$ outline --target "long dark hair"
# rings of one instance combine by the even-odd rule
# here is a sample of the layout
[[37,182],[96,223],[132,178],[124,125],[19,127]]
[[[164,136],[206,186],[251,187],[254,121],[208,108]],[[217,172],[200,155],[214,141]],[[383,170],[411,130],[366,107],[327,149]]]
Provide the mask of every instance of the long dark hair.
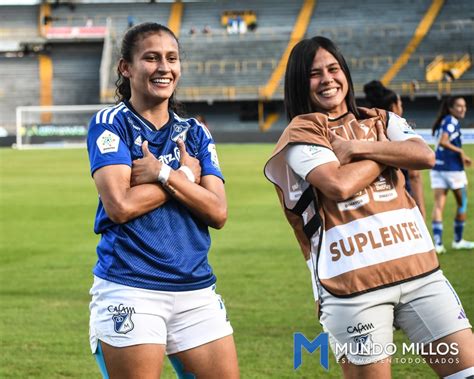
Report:
[[444,117],[451,114],[449,109],[453,107],[455,103],[458,99],[463,99],[463,97],[461,96],[451,96],[446,98],[442,101],[436,120],[433,125],[432,128],[432,135],[434,136],[442,121]]
[[[150,22],[145,22],[132,27],[126,32],[122,40],[120,54],[121,58],[128,62],[132,62],[135,48],[140,38],[144,38],[149,35],[163,32],[168,34],[173,37],[178,45],[178,49],[180,50],[180,45],[178,40],[174,33],[167,27],[161,24]],[[118,66],[117,67],[117,73],[118,77],[115,83],[116,86],[115,95],[117,103],[124,100],[129,100],[131,97],[131,91],[130,80],[122,75]],[[182,105],[176,99],[174,91],[171,97],[170,97],[168,105],[171,110],[177,113],[182,110]]]
[[363,90],[366,96],[366,99],[372,108],[373,107],[390,111],[393,104],[397,104],[399,97],[396,92],[384,86],[379,80],[374,80],[364,85]]
[[296,116],[317,111],[312,103],[310,93],[310,83],[312,63],[319,48],[323,48],[335,57],[346,77],[348,84],[348,92],[345,99],[348,110],[358,118],[359,114],[356,104],[353,84],[348,66],[342,54],[332,41],[322,36],[317,36],[312,38],[303,40],[295,45],[290,54],[285,74],[284,93],[284,102],[288,120],[290,121]]

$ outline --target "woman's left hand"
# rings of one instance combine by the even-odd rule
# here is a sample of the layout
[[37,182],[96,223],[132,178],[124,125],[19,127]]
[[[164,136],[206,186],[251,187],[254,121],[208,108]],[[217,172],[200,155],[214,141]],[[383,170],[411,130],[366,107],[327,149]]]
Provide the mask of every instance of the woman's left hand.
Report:
[[148,149],[148,141],[144,141],[142,145],[143,158],[139,159],[133,161],[132,165],[131,180],[131,186],[134,186],[147,183],[157,183],[162,164]]
[[464,166],[469,167],[472,165],[472,161],[470,157],[468,156],[463,152],[462,151],[461,157],[463,161]]
[[[359,155],[361,146],[366,142],[358,140],[346,140],[335,133],[330,129],[329,132],[330,142],[334,152],[339,161],[341,165],[345,165],[354,161],[361,159],[362,158],[357,156]],[[380,120],[376,122],[377,142],[388,142],[389,140],[385,134],[383,124]]]
[[389,141],[389,140],[386,135],[384,129],[383,124],[380,120],[376,122],[377,137],[377,141]]

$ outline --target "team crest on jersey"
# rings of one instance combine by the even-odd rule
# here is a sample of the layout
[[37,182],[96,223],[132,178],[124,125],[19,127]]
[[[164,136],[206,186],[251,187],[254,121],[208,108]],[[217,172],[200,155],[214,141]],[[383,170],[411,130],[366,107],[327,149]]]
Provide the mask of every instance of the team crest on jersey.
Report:
[[129,332],[134,329],[134,324],[132,320],[132,314],[136,312],[133,307],[124,307],[122,303],[118,307],[112,306],[108,306],[108,310],[115,313],[111,316],[114,323],[114,328],[115,332],[121,334],[125,334]]
[[187,122],[181,121],[182,122],[178,122],[173,125],[173,130],[170,139],[174,142],[176,142],[180,137],[183,141],[187,141],[186,140],[187,133],[190,127],[190,126]]
[[106,130],[97,138],[96,143],[99,149],[102,154],[113,152],[117,152],[118,150],[120,139],[117,135],[108,130]]

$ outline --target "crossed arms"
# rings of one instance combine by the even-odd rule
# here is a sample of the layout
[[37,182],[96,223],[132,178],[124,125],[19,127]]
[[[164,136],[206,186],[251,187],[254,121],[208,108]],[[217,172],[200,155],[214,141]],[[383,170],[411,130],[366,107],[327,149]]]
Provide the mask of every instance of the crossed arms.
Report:
[[385,135],[381,122],[376,123],[378,141],[346,141],[331,131],[330,140],[332,148],[339,162],[334,161],[315,167],[306,177],[306,181],[321,191],[324,195],[333,200],[340,201],[346,200],[372,183],[383,171],[388,166],[410,169],[424,169],[433,167],[435,160],[434,153],[422,139],[414,138],[403,141],[389,141]]
[[183,140],[178,140],[178,147],[180,151],[180,166],[186,166],[190,168],[195,178],[194,182],[190,181],[182,170],[171,170],[167,185],[167,190],[157,182],[158,175],[163,164],[150,153],[147,142],[143,142],[142,149],[145,158],[134,161],[131,169],[128,165],[111,165],[103,167],[94,172],[93,177],[106,212],[110,219],[116,223],[121,224],[133,219],[161,206],[172,197],[188,208],[194,215],[208,226],[218,229],[223,227],[227,218],[227,205],[224,185],[221,179],[212,175],[201,176],[201,167],[199,161],[188,154]]

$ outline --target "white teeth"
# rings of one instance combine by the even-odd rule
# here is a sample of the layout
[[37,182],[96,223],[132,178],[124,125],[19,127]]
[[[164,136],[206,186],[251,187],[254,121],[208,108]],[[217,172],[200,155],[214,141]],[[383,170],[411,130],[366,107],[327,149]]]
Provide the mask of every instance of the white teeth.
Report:
[[321,92],[320,93],[321,95],[325,97],[329,97],[335,95],[337,91],[337,88],[331,88],[333,89],[328,89]]
[[160,78],[156,79],[153,79],[152,82],[154,83],[169,84],[171,81],[171,79],[165,78]]

